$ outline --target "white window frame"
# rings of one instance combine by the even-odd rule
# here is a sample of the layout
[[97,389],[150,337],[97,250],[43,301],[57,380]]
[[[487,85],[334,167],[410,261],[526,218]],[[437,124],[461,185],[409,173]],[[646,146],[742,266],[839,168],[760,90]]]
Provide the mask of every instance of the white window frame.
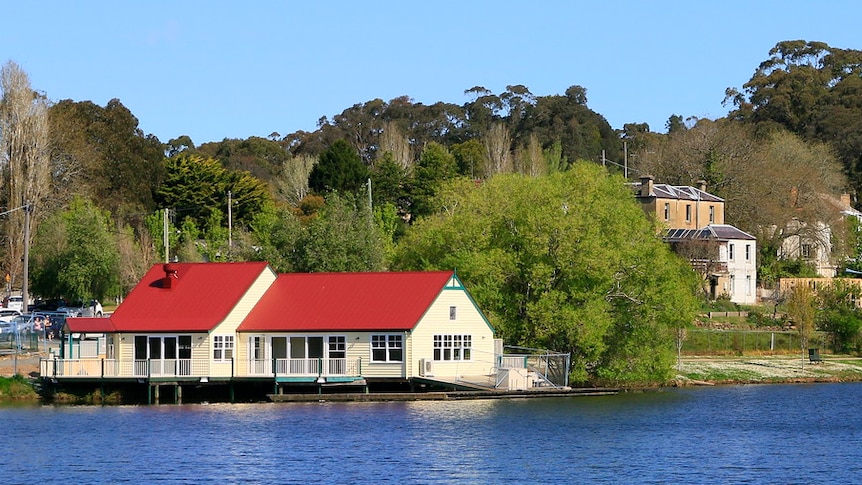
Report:
[[[327,356],[330,358],[346,358],[347,353],[346,336],[342,335],[331,335],[327,337],[326,342]],[[341,357],[332,357],[332,353],[340,353],[344,355]]]
[[729,258],[730,262],[734,260],[734,245],[735,244],[732,243],[728,244]]
[[468,361],[472,360],[472,335],[468,334],[437,334],[433,336],[433,361]]
[[[371,334],[370,349],[371,354],[370,358],[372,363],[402,363],[404,355],[404,339],[402,334]],[[381,360],[375,358],[375,351],[383,350],[385,358]]]
[[750,244],[746,244],[745,259],[746,261],[750,261],[751,251],[751,246]]
[[213,361],[222,362],[229,361],[233,359],[235,352],[235,339],[233,335],[213,335],[212,355]]
[[691,204],[686,204],[685,222],[691,222],[692,218],[692,208]]
[[455,306],[450,306],[449,309],[449,321],[453,321],[457,319],[457,307]]

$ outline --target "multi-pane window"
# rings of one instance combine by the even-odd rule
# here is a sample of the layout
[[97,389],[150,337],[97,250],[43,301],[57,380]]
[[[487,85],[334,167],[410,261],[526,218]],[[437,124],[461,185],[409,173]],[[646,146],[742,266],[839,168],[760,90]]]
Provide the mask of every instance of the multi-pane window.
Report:
[[435,335],[433,338],[433,359],[436,361],[467,360],[471,360],[472,340],[472,335]]
[[714,223],[715,221],[715,207],[711,205],[709,207],[709,223]]
[[230,335],[215,335],[213,338],[213,360],[229,360],[233,358],[234,348],[234,336]]
[[449,319],[452,320],[456,320],[457,312],[457,307],[455,306],[450,306],[449,309]]
[[343,336],[328,336],[328,344],[329,358],[337,358],[341,359],[346,357],[346,338]]
[[402,335],[385,334],[379,335],[372,335],[371,340],[372,362],[401,362],[403,359],[403,342]]
[[751,258],[751,246],[750,244],[746,244],[745,251],[745,257],[746,261],[750,260]]
[[729,251],[729,260],[734,260],[734,244],[730,244],[728,245]]
[[664,203],[664,220],[667,221],[670,219],[670,203]]
[[689,204],[686,205],[685,216],[685,221],[687,222],[691,222],[692,210],[692,206]]

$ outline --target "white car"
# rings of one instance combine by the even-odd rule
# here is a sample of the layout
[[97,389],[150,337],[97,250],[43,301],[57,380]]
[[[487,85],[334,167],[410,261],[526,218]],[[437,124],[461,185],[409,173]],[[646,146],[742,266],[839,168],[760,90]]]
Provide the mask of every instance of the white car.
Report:
[[58,307],[57,312],[61,312],[73,317],[103,317],[103,309],[101,304],[96,300],[91,300],[87,306],[85,306],[80,302],[73,306]]
[[4,307],[10,309],[17,310],[22,313],[24,310],[23,296],[10,296],[5,299],[4,303]]
[[19,310],[7,308],[0,308],[0,322],[7,322],[22,314]]

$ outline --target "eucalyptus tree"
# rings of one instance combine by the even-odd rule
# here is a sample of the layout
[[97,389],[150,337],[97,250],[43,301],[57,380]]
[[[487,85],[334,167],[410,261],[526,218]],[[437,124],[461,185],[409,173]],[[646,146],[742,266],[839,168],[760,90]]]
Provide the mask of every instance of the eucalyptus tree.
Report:
[[755,124],[762,132],[780,127],[793,132],[807,141],[828,142],[835,148],[856,192],[862,191],[862,50],[831,47],[826,43],[800,40],[778,42],[768,53],[769,57],[760,64],[750,79],[740,88],[727,88],[725,101],[735,106],[729,117]]

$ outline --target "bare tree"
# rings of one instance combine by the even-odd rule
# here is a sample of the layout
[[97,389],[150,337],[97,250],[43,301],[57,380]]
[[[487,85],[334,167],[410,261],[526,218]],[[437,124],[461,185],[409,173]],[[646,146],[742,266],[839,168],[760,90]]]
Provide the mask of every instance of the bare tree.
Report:
[[541,144],[539,143],[538,138],[535,134],[531,134],[526,145],[518,148],[515,161],[516,165],[515,169],[519,173],[531,176],[538,176],[547,173],[547,167],[545,166],[544,157]]
[[725,221],[757,236],[759,246],[777,249],[789,237],[800,236],[808,240],[823,239],[823,226],[835,226],[841,215],[829,201],[843,192],[847,186],[847,180],[837,159],[826,145],[805,142],[795,135],[781,131],[758,137],[745,125],[728,121],[699,120],[695,127],[673,133],[663,138],[649,139],[633,159],[637,161],[636,169],[641,173],[650,173],[660,182],[675,185],[693,185],[699,180],[706,180],[709,192],[725,199]]
[[387,120],[384,124],[379,143],[380,145],[379,149],[378,160],[385,153],[391,153],[394,161],[408,174],[412,168],[414,161],[410,144],[407,138],[403,133],[395,122]]
[[719,249],[720,245],[718,241],[714,239],[702,238],[691,238],[672,243],[672,246],[674,251],[689,262],[700,277],[699,281],[701,288],[702,296],[707,299],[714,299],[717,295],[712,295],[712,276],[726,271],[720,260]]
[[[0,145],[2,149],[0,161],[4,176],[0,178],[0,190],[8,208],[12,209],[30,204],[37,209],[48,193],[50,178],[48,147],[48,103],[44,96],[31,89],[28,75],[14,61],[8,61],[0,70],[0,88],[2,92],[0,103]],[[21,285],[20,276],[23,270],[24,232],[25,213],[19,210],[9,213],[3,222],[5,237],[5,263],[14,287]],[[30,238],[35,232],[35,224],[38,219],[34,214],[31,220]]]
[[485,173],[490,176],[502,173],[512,172],[511,140],[511,136],[506,126],[502,123],[495,123],[491,127],[483,139],[489,165]]
[[308,182],[310,174],[317,162],[317,158],[307,154],[302,154],[283,162],[280,172],[274,181],[278,195],[284,200],[293,205],[298,205],[301,200],[308,194],[309,190]]

